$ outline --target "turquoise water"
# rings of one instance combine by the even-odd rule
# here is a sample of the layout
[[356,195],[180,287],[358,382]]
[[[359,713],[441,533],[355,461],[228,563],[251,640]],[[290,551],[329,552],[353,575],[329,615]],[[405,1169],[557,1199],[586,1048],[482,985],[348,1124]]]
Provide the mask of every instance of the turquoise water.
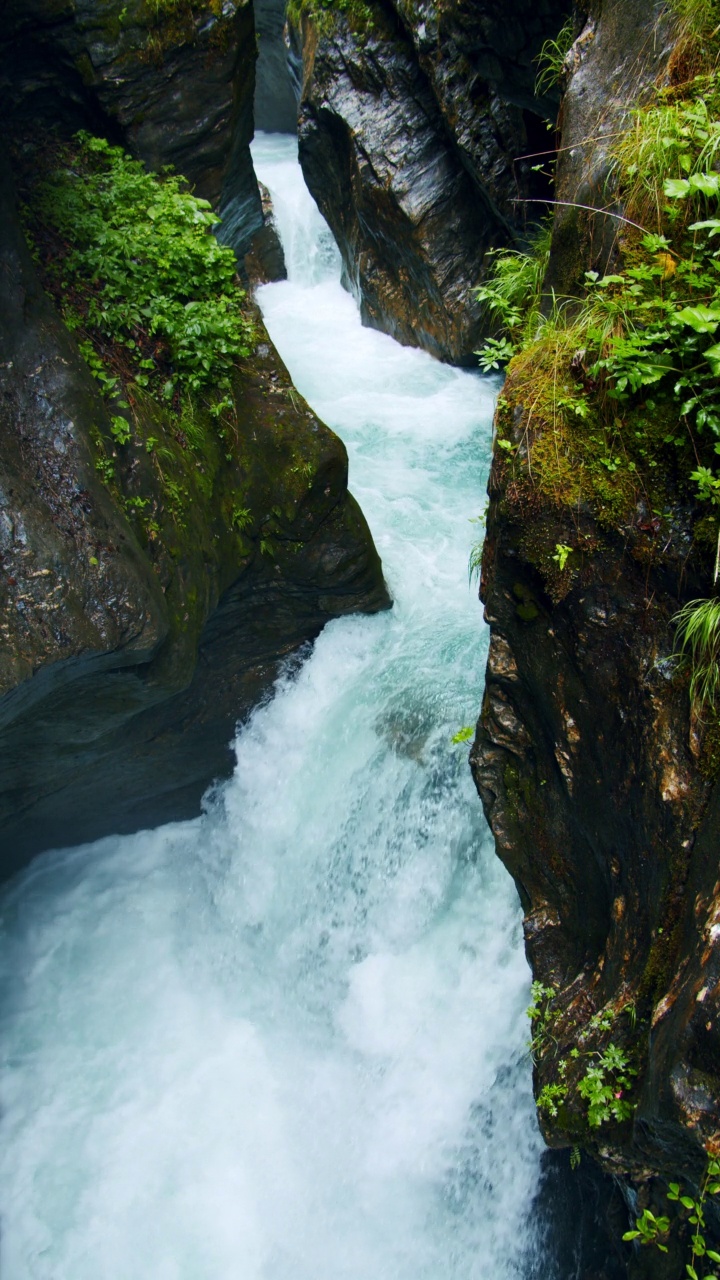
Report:
[[467,561],[484,501],[494,389],[486,379],[444,366],[361,326],[353,299],[340,288],[338,254],[301,180],[293,139],[261,136],[253,146],[258,175],[273,191],[291,278],[259,292],[268,327],[300,390],[349,446],[351,486],[370,521],[396,605],[389,614],[334,621],[237,736],[237,769],[197,821],[45,855],[5,890],[2,900],[2,1132],[3,1280],[503,1280],[527,1274],[539,1247],[527,1222],[541,1157],[525,1045],[528,980],[516,892],[494,853],[467,767],[467,746],[451,746],[452,733],[475,719],[481,700],[486,643],[477,592],[468,584]]

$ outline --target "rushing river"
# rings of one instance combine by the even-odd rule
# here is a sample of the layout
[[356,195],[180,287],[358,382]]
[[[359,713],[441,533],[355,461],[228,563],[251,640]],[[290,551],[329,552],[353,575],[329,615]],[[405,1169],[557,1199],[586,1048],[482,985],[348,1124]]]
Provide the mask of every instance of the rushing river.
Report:
[[302,182],[293,139],[271,135],[253,145],[258,174],[273,192],[291,278],[259,292],[269,330],[301,391],[349,446],[351,484],[375,535],[396,606],[387,614],[334,621],[237,737],[237,770],[196,821],[44,855],[4,891],[2,902],[2,1280],[493,1280],[548,1275],[530,1220],[540,1156],[525,1052],[528,981],[516,894],[494,851],[467,768],[467,746],[452,746],[452,733],[475,718],[481,699],[485,649],[481,612],[466,569],[487,479],[493,387],[361,326],[353,299],[340,288],[337,250]]

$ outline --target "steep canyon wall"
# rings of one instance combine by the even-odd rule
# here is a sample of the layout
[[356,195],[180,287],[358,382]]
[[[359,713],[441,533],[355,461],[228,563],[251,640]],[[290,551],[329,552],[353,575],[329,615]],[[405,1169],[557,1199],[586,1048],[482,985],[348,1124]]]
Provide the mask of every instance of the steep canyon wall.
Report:
[[358,297],[365,322],[452,363],[469,362],[487,325],[474,298],[473,286],[483,279],[488,248],[525,240],[529,205],[542,184],[525,155],[553,145],[545,124],[555,118],[558,94],[536,95],[536,59],[544,40],[556,35],[571,7],[563,0],[513,5],[512,21],[492,3],[389,4],[374,0],[334,12],[305,10],[302,20],[304,71],[299,120],[300,157],[307,183],[340,244],[347,282]]
[[[18,217],[10,166],[3,162],[0,219],[0,556],[0,835],[3,875],[43,848],[193,815],[209,782],[231,771],[233,728],[270,688],[280,663],[317,635],[327,619],[349,611],[388,607],[380,563],[362,514],[348,491],[345,448],[297,394],[255,311],[247,304],[257,333],[253,352],[233,371],[234,424],[218,434],[218,422],[200,415],[187,427],[180,413],[135,387],[133,434],[127,442],[113,436],[112,411],[40,280]],[[44,147],[82,127],[122,143],[154,169],[172,163],[223,215],[223,235],[241,254],[262,225],[263,212],[248,149],[253,127],[255,36],[250,5],[179,4],[168,8],[138,3],[37,3],[5,9],[0,80],[6,135],[18,173],[33,172]]]
[[[548,370],[512,365],[498,411],[498,430],[510,443],[494,457],[481,588],[491,632],[486,693],[470,763],[501,857],[517,882],[525,910],[525,942],[535,978],[553,993],[552,1048],[537,1055],[536,1090],[559,1088],[557,1108],[544,1108],[540,1119],[548,1144],[589,1150],[607,1171],[620,1176],[631,1209],[653,1208],[679,1222],[665,1195],[668,1180],[696,1190],[720,1137],[720,903],[716,734],[713,718],[692,713],[686,685],[673,662],[673,615],[685,601],[706,595],[713,578],[708,550],[695,533],[699,512],[680,485],[672,458],[653,462],[664,488],[654,504],[641,495],[621,520],[596,498],[559,501],[540,484],[533,468],[552,432],[532,424],[532,410]],[[621,252],[618,221],[571,205],[613,208],[611,158],[614,140],[654,87],[671,84],[675,31],[664,6],[605,0],[593,10],[567,61],[569,78],[561,109],[556,197],[568,205],[557,209],[546,286],[562,295],[581,291],[584,271],[613,269]],[[634,1065],[629,1118],[593,1128],[577,1084],[610,1037]],[[669,1254],[636,1249],[627,1260],[632,1275],[675,1276],[686,1261],[671,1232]],[[571,562],[560,569],[557,546],[573,547]],[[569,472],[583,469],[582,455],[568,456]]]

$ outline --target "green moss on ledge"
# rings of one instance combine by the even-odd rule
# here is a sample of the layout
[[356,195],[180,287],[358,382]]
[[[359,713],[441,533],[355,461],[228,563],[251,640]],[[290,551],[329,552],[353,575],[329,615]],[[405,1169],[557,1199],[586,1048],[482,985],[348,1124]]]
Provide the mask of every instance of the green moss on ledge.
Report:
[[310,20],[318,34],[322,36],[332,36],[341,17],[346,21],[352,32],[362,40],[371,35],[381,36],[392,34],[392,26],[386,13],[380,5],[369,0],[289,0],[287,14],[289,21],[299,27],[304,17]]
[[44,287],[53,297],[104,397],[107,412],[90,430],[96,472],[129,523],[162,584],[169,616],[168,673],[156,664],[162,678],[180,686],[190,678],[202,628],[221,591],[255,560],[281,573],[314,530],[313,526],[339,497],[337,458],[328,477],[328,439],[277,359],[257,309],[239,288],[232,251],[219,245],[211,233],[219,219],[174,176],[155,176],[106,142],[81,136],[73,145],[28,145],[18,153],[24,218]]

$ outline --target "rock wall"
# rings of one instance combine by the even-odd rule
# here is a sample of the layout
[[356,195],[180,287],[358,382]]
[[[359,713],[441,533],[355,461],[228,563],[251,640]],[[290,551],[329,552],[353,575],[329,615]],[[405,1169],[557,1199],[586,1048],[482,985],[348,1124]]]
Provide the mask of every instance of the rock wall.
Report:
[[[122,446],[114,437],[108,409],[70,333],[41,286],[16,213],[11,169],[4,158],[0,175],[0,858],[0,875],[8,875],[37,851],[193,815],[210,781],[231,771],[234,727],[270,689],[281,663],[316,636],[327,620],[345,613],[390,605],[370,531],[347,487],[347,457],[343,445],[298,396],[256,313],[257,348],[236,370],[233,388],[237,414],[232,429],[199,410],[191,423],[134,387],[134,433]],[[253,89],[247,43],[252,24],[250,10],[226,4],[219,18],[208,4],[174,9],[178,25],[156,27],[150,6],[66,5],[12,6],[6,23],[2,89],[21,170],[34,162],[31,144],[40,142],[52,103],[61,135],[81,125],[126,142],[153,163],[182,163],[199,190],[222,204],[241,170],[237,155],[246,150]]]
[[[674,1213],[665,1196],[667,1180],[697,1188],[710,1150],[720,1142],[720,922],[718,744],[713,721],[691,716],[686,683],[673,676],[671,618],[683,601],[708,594],[708,554],[692,538],[693,513],[669,477],[663,524],[641,503],[623,528],[584,501],[572,512],[543,497],[533,480],[532,451],[543,443],[529,431],[527,386],[511,369],[497,420],[510,447],[495,451],[481,587],[491,633],[486,693],[470,761],[500,856],[515,879],[524,906],[526,947],[535,979],[554,991],[551,1051],[537,1055],[535,1090],[559,1084],[559,1060],[569,1061],[565,1083],[575,1086],[603,1037],[596,1018],[601,1013],[612,1039],[630,1055],[637,1071],[632,1118],[590,1129],[586,1107],[572,1087],[555,1109],[541,1112],[541,1125],[549,1145],[587,1149],[610,1174],[621,1175],[629,1209]],[[569,60],[573,71],[563,106],[558,198],[608,207],[606,142],[647,88],[663,76],[672,44],[661,6],[650,8],[641,0],[602,0]],[[576,284],[583,271],[613,256],[617,232],[606,217],[561,208],[557,215],[548,281]],[[631,1252],[630,1275],[675,1276],[684,1269],[685,1254],[672,1240],[669,1256],[652,1249]],[[570,571],[552,563],[552,548],[568,543],[578,549]]]
[[255,127],[262,131],[293,133],[297,130],[297,99],[296,88],[289,69],[289,50],[285,40],[285,0],[254,0],[255,22],[258,41],[258,53],[254,109]]
[[525,236],[530,207],[519,202],[534,196],[539,184],[525,155],[553,145],[543,120],[554,117],[558,101],[534,95],[537,68],[534,61],[545,38],[556,35],[571,6],[563,0],[515,5],[511,23],[492,4],[460,3],[449,5],[373,2],[319,23],[305,16],[302,31],[304,74],[299,121],[300,156],[306,181],[341,246],[347,284],[359,299],[365,322],[451,362],[467,363],[486,328],[472,291],[482,278],[487,249]]
[[8,0],[0,38],[0,100],[9,137],[40,127],[69,133],[83,127],[119,141],[155,171],[169,164],[185,176],[199,195],[210,200],[223,216],[221,238],[242,256],[263,224],[262,203],[248,148],[253,135],[256,45],[253,8],[250,0],[182,0],[164,9],[147,0],[28,0]]

